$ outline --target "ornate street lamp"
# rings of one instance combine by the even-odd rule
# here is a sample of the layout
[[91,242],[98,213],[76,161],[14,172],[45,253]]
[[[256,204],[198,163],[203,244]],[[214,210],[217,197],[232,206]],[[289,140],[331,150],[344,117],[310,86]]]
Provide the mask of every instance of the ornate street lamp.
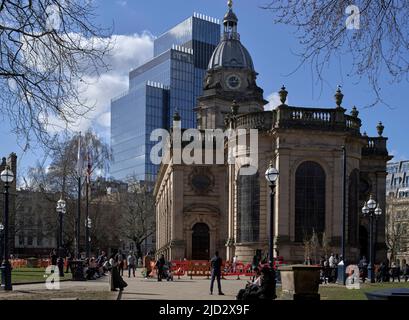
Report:
[[1,172],[0,177],[4,185],[4,250],[4,259],[1,267],[2,271],[2,279],[4,279],[4,284],[2,285],[6,291],[12,291],[11,272],[11,264],[9,260],[10,259],[9,246],[9,189],[10,185],[14,180],[14,174],[7,165],[5,171]]
[[274,209],[275,205],[274,203],[276,184],[279,174],[278,170],[274,167],[274,163],[272,160],[265,174],[265,177],[269,184],[271,190],[270,197],[270,224],[269,228],[270,233],[269,242],[269,260],[271,275],[274,282],[274,289],[273,296],[276,297],[276,275],[274,267],[274,256],[273,252],[274,248]]
[[382,209],[380,208],[378,203],[374,200],[372,194],[369,200],[365,203],[363,209],[362,207],[362,212],[365,217],[369,217],[369,255],[368,276],[371,283],[375,283],[374,264],[374,258],[373,241],[374,237],[373,232],[373,217],[377,218],[382,215]]
[[64,256],[63,249],[63,217],[66,212],[66,202],[62,199],[60,199],[57,203],[56,211],[57,211],[59,218],[59,231],[58,246],[59,258],[58,265],[60,277],[64,277],[64,259],[63,254]]
[[274,166],[273,161],[271,161],[268,169],[265,174],[266,179],[269,183],[270,189],[271,187],[270,202],[270,227],[269,250],[269,258],[270,266],[273,267],[274,259],[273,248],[274,250],[274,203],[276,183],[279,176],[279,172],[278,171]]

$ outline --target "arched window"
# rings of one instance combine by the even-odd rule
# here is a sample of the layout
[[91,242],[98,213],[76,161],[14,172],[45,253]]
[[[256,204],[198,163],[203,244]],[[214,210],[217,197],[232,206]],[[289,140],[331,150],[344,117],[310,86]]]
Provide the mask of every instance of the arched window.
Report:
[[301,242],[312,237],[314,231],[320,235],[325,231],[325,198],[326,176],[322,167],[317,163],[309,161],[301,164],[296,172],[295,191],[295,239],[297,242]]
[[237,230],[238,242],[241,243],[255,242],[259,241],[260,219],[260,196],[259,173],[254,174],[256,175],[243,175],[239,174],[237,189],[237,210],[238,214],[237,219]]
[[348,243],[351,245],[356,245],[358,242],[359,208],[359,185],[360,179],[358,170],[354,170],[351,174],[349,178],[348,199]]

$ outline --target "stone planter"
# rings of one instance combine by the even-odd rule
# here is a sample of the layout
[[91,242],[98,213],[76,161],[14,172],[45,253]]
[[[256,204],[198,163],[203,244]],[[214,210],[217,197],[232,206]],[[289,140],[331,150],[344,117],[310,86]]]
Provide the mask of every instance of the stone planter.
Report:
[[287,300],[320,300],[319,290],[320,278],[320,267],[311,266],[303,265],[295,265],[291,266],[287,266],[281,267],[279,269],[281,275],[282,291],[282,299]]

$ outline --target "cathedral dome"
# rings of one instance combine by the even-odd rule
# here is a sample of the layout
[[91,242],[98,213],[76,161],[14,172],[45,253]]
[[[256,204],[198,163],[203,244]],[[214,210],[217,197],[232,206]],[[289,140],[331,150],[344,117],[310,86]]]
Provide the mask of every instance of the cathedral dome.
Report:
[[237,31],[238,19],[233,11],[232,6],[233,6],[232,1],[229,1],[229,9],[225,16],[223,21],[224,27],[224,33],[220,43],[215,50],[209,62],[208,70],[223,68],[239,68],[254,71],[254,66],[253,61],[247,49],[242,44],[240,41],[240,37]]
[[239,68],[248,69],[254,72],[254,66],[253,61],[248,51],[241,43],[239,39],[230,39],[225,36],[221,42],[215,50],[210,60],[208,68],[209,70],[219,68]]

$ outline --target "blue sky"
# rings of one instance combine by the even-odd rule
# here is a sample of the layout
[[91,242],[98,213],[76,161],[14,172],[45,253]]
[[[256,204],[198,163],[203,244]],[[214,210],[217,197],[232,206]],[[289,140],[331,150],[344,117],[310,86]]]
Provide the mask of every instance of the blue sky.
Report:
[[[389,151],[399,160],[409,158],[409,139],[405,139],[409,118],[409,111],[405,102],[409,87],[408,83],[390,84],[386,73],[380,82],[384,96],[391,107],[380,105],[370,108],[364,108],[373,101],[373,94],[367,81],[347,77],[350,61],[347,55],[340,60],[334,60],[325,73],[325,80],[321,91],[321,84],[316,84],[309,66],[305,65],[295,73],[291,74],[298,65],[298,57],[293,53],[302,50],[292,28],[274,24],[270,12],[259,8],[269,0],[235,0],[234,9],[239,19],[239,30],[243,43],[251,53],[259,76],[258,83],[265,91],[265,98],[278,91],[283,84],[287,86],[290,104],[300,106],[335,107],[334,96],[338,84],[342,85],[345,96],[343,106],[349,110],[356,105],[360,112],[360,117],[363,121],[363,130],[371,136],[376,136],[376,126],[379,121],[383,121],[385,128],[385,136],[389,136]],[[96,0],[99,5],[97,21],[101,25],[114,27],[114,35],[122,35],[116,38],[117,47],[112,62],[115,70],[104,76],[98,88],[89,90],[89,97],[99,99],[98,111],[91,115],[92,119],[80,125],[81,129],[91,126],[101,132],[105,139],[109,140],[109,99],[127,89],[127,71],[137,66],[152,56],[152,39],[195,12],[221,19],[227,8],[225,0],[152,0],[148,1],[122,0]],[[17,145],[16,137],[9,133],[8,124],[2,124],[0,130],[3,142],[0,147],[0,155],[6,155],[13,151],[22,158],[19,164],[22,170],[42,159],[42,151],[33,150],[23,155],[21,149]]]

